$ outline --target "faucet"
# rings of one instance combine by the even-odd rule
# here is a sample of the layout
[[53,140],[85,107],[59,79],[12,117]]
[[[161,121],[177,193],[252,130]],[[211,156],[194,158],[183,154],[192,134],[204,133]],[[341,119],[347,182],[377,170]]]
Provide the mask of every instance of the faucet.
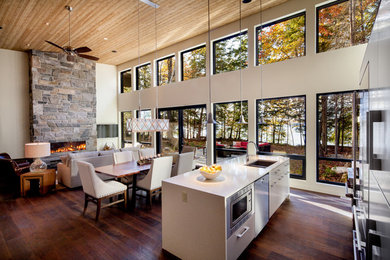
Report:
[[256,154],[260,152],[255,142],[253,141],[248,141],[246,152],[246,159],[247,163],[249,161],[248,148],[248,147],[251,142],[254,146],[256,150]]

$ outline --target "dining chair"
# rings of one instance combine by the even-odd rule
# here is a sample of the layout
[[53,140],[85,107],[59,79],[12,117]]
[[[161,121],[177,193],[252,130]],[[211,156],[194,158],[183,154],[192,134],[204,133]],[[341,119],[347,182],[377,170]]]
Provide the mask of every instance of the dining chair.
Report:
[[154,148],[143,148],[145,149],[140,149],[139,152],[139,156],[144,158],[147,157],[153,157],[157,154],[156,153]]
[[193,166],[194,154],[193,152],[189,152],[185,153],[179,154],[177,156],[176,164],[173,166],[171,174],[171,177],[173,177],[193,170]]
[[[120,152],[114,152],[113,155],[114,164],[118,164],[127,162],[135,160],[134,155],[135,154],[131,151],[124,151]],[[121,183],[125,184],[127,187],[127,194],[129,198],[129,189],[133,188],[132,187],[133,181],[133,177],[131,176],[126,176],[128,177],[124,177],[120,178]]]
[[137,181],[136,190],[142,190],[147,192],[147,199],[151,208],[152,202],[152,197],[157,195],[161,193],[162,180],[170,178],[173,158],[172,156],[162,157],[153,159],[150,170],[143,180]]
[[[123,202],[126,209],[127,205],[127,189],[126,185],[116,181],[109,181],[105,182],[100,179],[95,172],[94,166],[88,162],[78,161],[77,163],[84,193],[85,193],[85,199],[83,215],[85,214],[89,200],[97,205],[96,216],[95,220],[98,221],[100,210],[103,208],[111,206],[115,204]],[[102,206],[102,200],[114,197],[118,195],[123,195],[123,199],[118,199],[112,202],[106,204]]]

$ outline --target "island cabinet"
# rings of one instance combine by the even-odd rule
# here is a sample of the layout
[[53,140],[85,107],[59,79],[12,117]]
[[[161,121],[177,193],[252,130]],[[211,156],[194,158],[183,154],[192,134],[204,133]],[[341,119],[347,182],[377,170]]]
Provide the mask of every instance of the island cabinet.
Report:
[[279,165],[279,166],[270,171],[269,184],[269,219],[281,205],[285,200],[285,199],[289,197],[290,192],[289,177],[290,169],[289,160],[287,160]]
[[[206,180],[197,170],[173,177],[163,181],[162,186],[162,248],[181,259],[237,259],[240,255],[256,236],[255,204],[255,182],[286,162],[288,158],[280,157],[254,156],[249,159],[255,161],[259,159],[273,161],[273,165],[265,168],[248,166],[245,156],[226,161],[222,165],[222,173],[214,180]],[[266,210],[265,214],[268,220],[268,207],[261,207]]]

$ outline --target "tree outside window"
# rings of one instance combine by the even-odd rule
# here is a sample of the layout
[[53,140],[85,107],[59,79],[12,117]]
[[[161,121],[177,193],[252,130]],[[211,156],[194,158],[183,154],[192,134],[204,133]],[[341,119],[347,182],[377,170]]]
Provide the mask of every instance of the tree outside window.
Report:
[[[137,142],[141,143],[143,146],[148,147],[152,147],[152,136],[151,132],[137,132]],[[142,111],[137,111],[137,118],[148,119],[152,119],[151,110],[140,110]]]
[[143,65],[136,68],[136,88],[137,90],[146,89],[151,87],[151,64],[149,63],[144,65]]
[[202,46],[191,50],[186,51],[181,53],[182,67],[182,81],[188,80],[189,79],[193,79],[206,76],[206,46]]
[[158,86],[160,86],[175,82],[175,56],[171,56],[157,61],[157,70],[158,76],[157,74],[158,80]]
[[317,52],[322,52],[360,44],[368,42],[369,37],[371,33],[379,4],[379,0],[340,0],[317,8]]
[[213,73],[216,74],[225,72],[238,70],[242,68],[246,68],[248,65],[248,37],[247,32],[240,33],[213,42],[213,62],[214,66],[213,69]]
[[281,61],[303,56],[305,55],[305,13],[301,13],[278,21],[262,26],[256,27],[257,37],[257,65],[262,64],[267,64]]
[[120,73],[121,77],[121,93],[127,93],[132,91],[132,84],[131,69],[127,70]]
[[133,113],[132,111],[128,111],[126,112],[122,112],[121,114],[122,132],[122,147],[126,147],[127,145],[125,144],[131,144],[132,142],[132,132],[128,131],[127,130],[127,120],[133,118]]

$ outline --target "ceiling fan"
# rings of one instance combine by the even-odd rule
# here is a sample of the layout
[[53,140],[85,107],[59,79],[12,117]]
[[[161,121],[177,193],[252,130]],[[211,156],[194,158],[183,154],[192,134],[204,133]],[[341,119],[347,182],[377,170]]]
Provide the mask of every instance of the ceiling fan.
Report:
[[97,57],[92,56],[83,54],[82,53],[90,52],[92,50],[86,46],[77,48],[72,48],[70,42],[71,44],[70,27],[70,15],[72,11],[72,7],[70,6],[65,6],[69,13],[69,44],[66,46],[64,46],[62,47],[50,41],[46,40],[46,42],[62,50],[67,54],[69,55],[82,57],[88,59],[96,61],[100,59]]

